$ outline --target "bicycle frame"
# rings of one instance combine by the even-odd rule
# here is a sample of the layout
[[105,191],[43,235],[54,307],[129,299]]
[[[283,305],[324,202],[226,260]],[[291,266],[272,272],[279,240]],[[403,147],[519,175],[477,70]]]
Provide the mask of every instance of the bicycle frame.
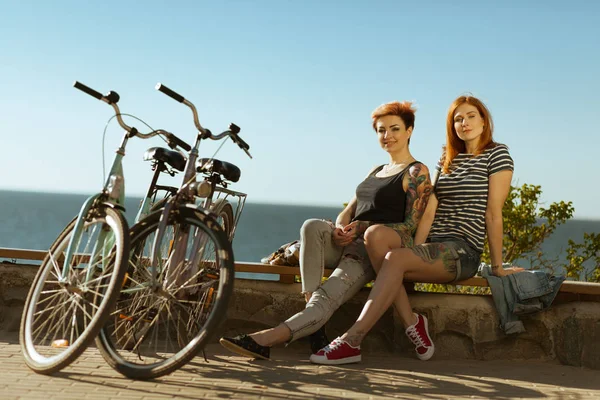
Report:
[[[159,261],[163,259],[160,250],[160,244],[166,232],[170,214],[176,207],[187,204],[195,204],[194,199],[201,196],[197,180],[196,163],[198,159],[200,142],[204,139],[210,138],[214,140],[219,140],[228,136],[232,138],[235,143],[251,157],[248,151],[249,147],[242,139],[238,137],[239,127],[231,124],[230,129],[218,135],[214,135],[208,130],[201,126],[195,106],[189,101],[159,83],[157,89],[189,107],[192,111],[195,124],[198,130],[194,144],[189,152],[180,189],[164,205],[160,220],[152,246],[149,270],[152,282],[142,282],[131,288],[123,289],[123,292],[133,292],[149,285],[155,290],[160,289],[157,278],[159,271]],[[170,246],[168,258],[171,266],[185,261],[185,252],[190,233],[188,228],[177,230]],[[216,188],[212,184],[210,194],[202,206],[196,206],[200,209],[210,210],[213,194],[218,192],[239,197],[234,220],[234,227],[236,226],[245,202],[246,194],[229,190],[225,188]],[[200,256],[204,248],[205,241],[201,234],[194,238],[190,262],[194,266],[196,258]],[[165,285],[169,285],[170,279],[169,272],[175,273],[171,270],[178,267],[170,267],[171,272],[166,270]],[[139,213],[145,213],[148,207],[145,200]]]
[[[196,162],[198,158],[201,139],[201,135],[197,134],[194,145],[189,154],[184,173],[181,189],[172,197],[166,203],[162,212],[161,218],[153,244],[152,249],[152,254],[150,262],[150,271],[152,279],[151,285],[155,290],[158,286],[157,279],[157,266],[158,260],[162,259],[159,248],[161,240],[165,233],[168,222],[168,218],[171,211],[175,205],[184,203],[189,199],[194,197],[191,192],[193,188],[192,184],[196,182]],[[172,239],[176,245],[171,258],[173,264],[177,266],[181,258],[182,244],[187,242],[189,232],[187,230],[183,232],[179,232],[179,236]]]
[[[125,184],[122,163],[123,158],[125,155],[125,149],[130,133],[126,132],[118,149],[109,174],[102,191],[88,198],[84,203],[79,212],[74,229],[74,231],[67,248],[65,259],[59,279],[60,283],[65,283],[68,272],[74,253],[74,246],[78,241],[81,235],[87,217],[90,211],[99,201],[117,209],[124,210]],[[102,250],[106,251],[104,243],[106,232],[101,231],[97,241],[90,256],[90,266]],[[90,279],[93,272],[89,267],[86,274],[86,280]],[[118,108],[115,103],[113,105],[118,113]]]
[[[225,200],[229,198],[229,196],[236,197],[237,199],[236,203],[236,207],[234,211],[234,215],[233,228],[231,234],[230,240],[233,240],[234,235],[246,201],[247,194],[231,190],[224,187],[214,186],[209,196],[205,200],[202,206],[205,210],[210,210],[213,203],[217,200],[221,199]],[[225,194],[221,198],[220,194]],[[216,199],[213,198],[216,193]]]
[[[145,196],[142,200],[142,203],[135,218],[134,223],[136,223],[148,215],[149,215],[150,211],[155,203],[157,193],[160,189],[169,192],[165,197],[172,195],[178,191],[175,187],[167,186],[157,185],[158,178],[161,172],[169,169],[163,170],[159,169],[160,164],[165,162],[157,162],[155,165],[156,169],[153,177],[147,192]],[[174,172],[170,175],[174,176]]]
[[[164,131],[155,131],[145,134],[138,132],[136,128],[128,126],[123,120],[117,103],[121,97],[115,92],[111,91],[105,96],[77,81],[73,85],[78,89],[93,97],[110,105],[113,109],[119,125],[126,131],[114,159],[107,179],[101,192],[90,197],[85,201],[78,214],[72,235],[67,248],[64,263],[59,278],[60,283],[66,283],[69,268],[74,256],[74,246],[78,243],[83,231],[84,225],[92,209],[100,203],[124,212],[125,182],[122,163],[128,139],[135,136],[145,139],[161,134],[169,134]],[[106,241],[106,231],[100,230],[90,257],[90,266],[101,252],[110,251],[113,244],[110,239]],[[94,271],[91,267],[86,272],[86,280],[90,280]],[[143,215],[147,206],[143,204],[142,209],[138,216]],[[52,260],[55,265],[57,260]],[[181,141],[172,135],[177,140]]]

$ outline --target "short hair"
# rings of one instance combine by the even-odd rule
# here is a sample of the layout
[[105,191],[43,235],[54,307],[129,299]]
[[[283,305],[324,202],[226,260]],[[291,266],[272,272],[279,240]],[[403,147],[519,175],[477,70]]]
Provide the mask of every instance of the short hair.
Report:
[[403,121],[405,125],[406,129],[413,127],[414,130],[414,125],[416,108],[414,108],[412,102],[406,101],[402,102],[396,101],[391,102],[387,103],[381,105],[374,110],[371,115],[373,129],[376,130],[376,124],[378,119],[382,117],[390,115],[394,115],[400,117]]

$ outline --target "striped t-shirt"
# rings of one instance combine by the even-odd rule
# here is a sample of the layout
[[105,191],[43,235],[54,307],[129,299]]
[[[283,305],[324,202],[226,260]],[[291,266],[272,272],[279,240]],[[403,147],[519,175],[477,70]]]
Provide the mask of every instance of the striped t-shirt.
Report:
[[474,157],[470,154],[462,153],[457,155],[450,166],[450,173],[446,174],[442,171],[443,157],[437,165],[438,179],[435,185],[435,193],[438,200],[438,205],[433,223],[430,230],[429,238],[457,238],[463,240],[479,251],[483,251],[484,241],[486,232],[485,217],[488,195],[489,177],[493,174],[503,170],[514,170],[513,162],[506,145],[498,144],[494,148],[488,149]]

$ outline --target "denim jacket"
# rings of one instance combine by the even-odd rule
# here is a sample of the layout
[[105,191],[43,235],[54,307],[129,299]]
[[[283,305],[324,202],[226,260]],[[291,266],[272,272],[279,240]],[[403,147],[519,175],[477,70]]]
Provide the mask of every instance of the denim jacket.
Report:
[[549,307],[556,296],[566,276],[554,276],[542,271],[525,271],[501,277],[492,275],[490,266],[482,263],[480,268],[482,276],[487,279],[497,311],[500,316],[501,327],[506,334],[520,333],[526,331],[518,316],[533,313]]

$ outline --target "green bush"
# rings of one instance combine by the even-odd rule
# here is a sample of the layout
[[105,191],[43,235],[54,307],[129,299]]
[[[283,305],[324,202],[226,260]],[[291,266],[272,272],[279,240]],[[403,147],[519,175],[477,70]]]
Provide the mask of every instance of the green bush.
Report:
[[[553,234],[556,228],[573,217],[574,209],[572,202],[566,202],[562,201],[551,204],[546,208],[540,206],[541,186],[524,184],[519,187],[511,186],[508,196],[503,208],[503,224],[504,230],[503,247],[504,261],[510,263],[520,259],[527,259],[530,263],[532,269],[543,269],[552,273],[565,274],[568,278],[593,282],[600,282],[600,234],[594,233],[585,233],[583,243],[577,243],[569,238],[565,258],[562,262],[557,258],[552,259],[545,256],[541,249],[541,245],[549,236]],[[458,293],[482,294],[489,293],[489,288],[467,287],[433,284],[417,284],[416,289],[420,291]],[[489,247],[486,240],[482,257],[482,262],[490,263]],[[583,264],[589,261],[595,262],[595,268],[590,271],[586,272]]]

